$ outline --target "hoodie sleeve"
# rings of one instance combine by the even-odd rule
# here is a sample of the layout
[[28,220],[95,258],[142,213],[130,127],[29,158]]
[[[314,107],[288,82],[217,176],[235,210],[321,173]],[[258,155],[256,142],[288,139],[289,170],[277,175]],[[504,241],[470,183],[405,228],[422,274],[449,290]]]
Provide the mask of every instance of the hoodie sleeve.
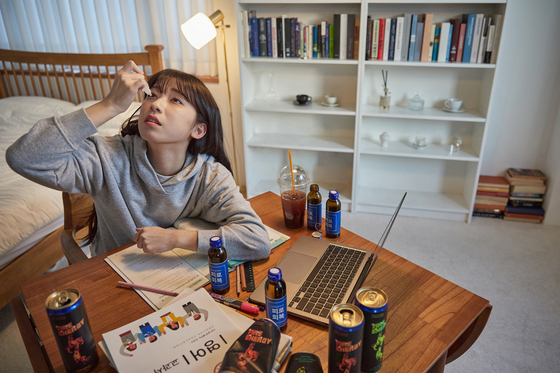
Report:
[[270,256],[271,246],[269,236],[259,216],[255,213],[250,204],[241,194],[230,172],[225,169],[221,164],[216,163],[211,171],[208,166],[204,177],[206,184],[198,200],[196,209],[200,211],[200,218],[217,224],[221,227],[216,230],[204,230],[198,231],[198,253],[207,254],[210,237],[217,235],[221,236],[229,258],[233,260],[259,260]]
[[91,122],[83,109],[62,116],[43,119],[36,123],[31,130],[20,138],[6,150],[6,160],[9,166],[17,173],[40,184],[60,191],[90,193],[91,187],[88,181],[99,177],[101,173],[101,168],[95,144],[87,138],[96,133],[97,129]]

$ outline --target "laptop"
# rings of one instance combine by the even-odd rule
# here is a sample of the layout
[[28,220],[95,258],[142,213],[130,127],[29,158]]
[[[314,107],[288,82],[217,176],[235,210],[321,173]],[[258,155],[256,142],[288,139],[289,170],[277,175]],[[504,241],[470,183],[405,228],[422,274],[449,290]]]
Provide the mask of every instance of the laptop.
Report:
[[[407,194],[405,193],[383,233],[377,246],[375,252],[326,240],[314,238],[307,236],[300,236],[276,266],[281,269],[287,289],[287,295],[288,313],[318,323],[328,325],[330,310],[334,305],[344,303],[352,303],[356,293],[371,270],[388,236]],[[250,296],[249,301],[261,305],[265,305],[265,278]]]

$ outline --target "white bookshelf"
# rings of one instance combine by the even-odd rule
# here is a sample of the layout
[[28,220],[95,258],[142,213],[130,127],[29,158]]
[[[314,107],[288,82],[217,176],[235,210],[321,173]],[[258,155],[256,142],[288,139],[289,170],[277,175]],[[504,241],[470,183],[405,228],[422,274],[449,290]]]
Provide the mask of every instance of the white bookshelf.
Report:
[[[311,1],[237,0],[237,22],[241,83],[241,92],[247,193],[249,198],[269,190],[278,193],[276,178],[282,167],[289,163],[288,150],[292,151],[294,163],[301,165],[310,175],[312,183],[318,183],[324,197],[330,189],[338,189],[345,211],[392,214],[404,192],[409,192],[401,211],[402,215],[464,221],[470,222],[487,130],[495,74],[498,64],[407,62],[365,60],[366,19],[395,18],[406,13],[419,14],[434,13],[434,23],[460,17],[466,13],[502,14],[505,22],[506,1],[467,0],[461,1],[393,1],[359,0]],[[360,21],[359,60],[277,58],[245,56],[243,39],[242,10],[255,10],[258,17],[280,17],[284,14],[306,24],[316,24],[322,21],[332,22],[334,14],[355,14]],[[382,89],[381,70],[389,70],[388,86],[392,96],[390,109],[382,109],[377,105]],[[450,113],[442,110],[444,101],[451,96],[463,98],[464,113]],[[425,101],[424,110],[419,112],[407,110],[407,101],[416,91]],[[313,96],[313,103],[308,106],[297,106],[292,103],[298,93]],[[341,105],[337,107],[322,106],[324,94],[337,96]],[[462,137],[460,152],[450,153],[450,141],[455,136]],[[269,87],[268,72],[273,74],[272,85],[276,94],[276,100],[265,100]],[[427,145],[425,149],[415,149],[412,144],[416,136],[426,137]],[[379,135],[387,131],[391,137],[389,147],[381,147]]]

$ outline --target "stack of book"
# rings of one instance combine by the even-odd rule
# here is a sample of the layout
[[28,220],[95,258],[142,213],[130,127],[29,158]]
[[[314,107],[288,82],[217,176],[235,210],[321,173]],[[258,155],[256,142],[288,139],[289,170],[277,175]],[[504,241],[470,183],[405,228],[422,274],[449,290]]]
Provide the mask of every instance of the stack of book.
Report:
[[389,18],[373,19],[369,14],[367,19],[366,46],[366,60],[439,62],[456,63],[496,63],[497,53],[501,35],[503,17],[500,13],[495,15],[475,14],[463,14],[461,18],[435,23],[433,14],[406,14],[395,18]]
[[517,221],[536,223],[541,223],[544,218],[545,211],[542,207],[543,198],[546,191],[546,184],[545,186],[546,177],[540,170],[512,168],[508,168],[506,172],[506,178],[510,184],[509,202],[504,215],[504,220]]
[[353,14],[333,14],[332,20],[326,20],[311,24],[307,24],[298,20],[296,16],[282,15],[275,17],[258,17],[256,11],[245,9],[242,13],[242,20],[244,47],[244,57],[296,58],[310,59],[315,58],[340,59],[358,59],[360,22],[359,15]]
[[473,216],[497,218],[503,218],[508,201],[510,184],[506,178],[499,176],[489,176],[481,175],[479,179],[473,212]]

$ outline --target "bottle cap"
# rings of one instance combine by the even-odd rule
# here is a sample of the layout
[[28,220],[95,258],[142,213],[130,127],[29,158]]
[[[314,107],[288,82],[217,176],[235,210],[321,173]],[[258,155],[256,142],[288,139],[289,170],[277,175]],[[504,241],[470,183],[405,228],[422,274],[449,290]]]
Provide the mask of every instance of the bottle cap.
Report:
[[339,194],[338,191],[334,190],[331,190],[329,193],[329,199],[334,200],[338,199],[339,198]]
[[214,236],[210,238],[210,247],[215,248],[220,248],[222,245],[222,240],[220,236]]
[[271,281],[278,281],[282,279],[282,273],[280,269],[276,267],[272,267],[274,268],[270,268],[268,272],[268,279]]
[[310,186],[310,190],[314,190],[318,191],[319,190],[319,186],[316,184],[311,184]]

